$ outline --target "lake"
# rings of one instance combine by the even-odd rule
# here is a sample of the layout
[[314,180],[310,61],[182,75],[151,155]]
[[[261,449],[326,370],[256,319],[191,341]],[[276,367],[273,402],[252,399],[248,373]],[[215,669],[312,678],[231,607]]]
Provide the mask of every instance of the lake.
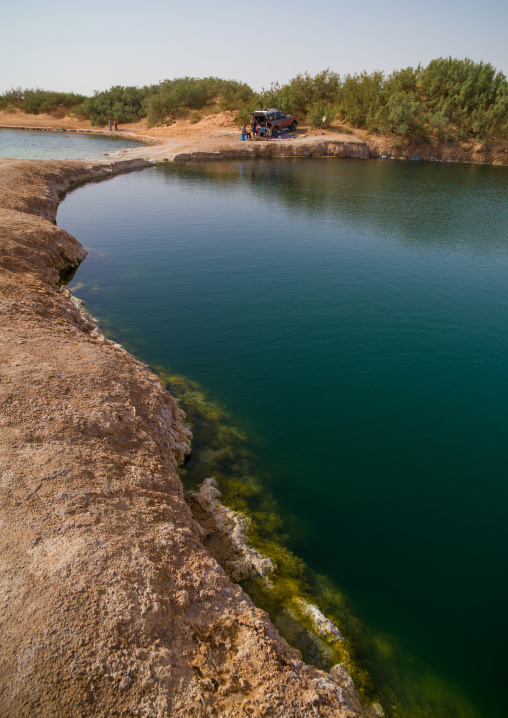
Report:
[[92,160],[105,159],[104,154],[142,145],[139,141],[123,139],[112,134],[89,134],[74,132],[60,131],[0,129],[0,158],[15,157],[27,159],[85,159]]
[[111,334],[147,363],[166,367],[195,381],[230,414],[251,440],[268,489],[277,501],[289,547],[316,572],[325,575],[345,593],[353,611],[388,657],[397,652],[400,673],[389,715],[505,717],[507,551],[508,534],[505,510],[507,497],[508,348],[508,168],[389,160],[279,159],[159,167],[85,186],[65,197],[57,221],[90,251],[70,286]]

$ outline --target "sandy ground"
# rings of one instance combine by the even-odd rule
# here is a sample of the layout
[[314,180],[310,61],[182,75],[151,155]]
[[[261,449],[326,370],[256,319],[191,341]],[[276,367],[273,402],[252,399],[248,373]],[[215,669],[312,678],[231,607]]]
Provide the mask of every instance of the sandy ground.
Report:
[[[273,152],[279,154],[276,145],[283,145],[291,155],[290,146],[315,145],[326,139],[346,143],[364,141],[359,135],[350,135],[333,130],[312,131],[307,128],[297,129],[297,140],[288,139],[267,141],[241,142],[240,133],[234,121],[236,113],[227,111],[208,115],[198,122],[192,122],[188,119],[178,119],[170,126],[148,128],[146,120],[119,126],[119,134],[129,138],[139,138],[155,143],[140,149],[122,150],[112,156],[124,159],[140,158],[161,161],[165,160],[184,159],[189,155],[198,153],[209,154],[235,153],[248,154],[255,149],[261,153],[267,153],[269,147],[273,147]],[[0,112],[0,127],[11,127],[43,129],[62,129],[110,134],[108,128],[93,128],[88,121],[80,121],[72,117],[59,118],[48,115],[26,115],[16,110],[15,112]]]
[[[296,139],[283,138],[275,140],[241,141],[239,131],[234,122],[235,112],[221,112],[204,116],[199,122],[193,122],[188,118],[179,118],[170,126],[148,128],[146,120],[119,126],[119,133],[129,138],[139,138],[155,143],[110,154],[113,159],[131,159],[140,158],[157,162],[194,159],[214,159],[238,157],[297,156],[330,157],[379,157],[496,164],[508,164],[508,146],[492,143],[467,142],[459,143],[442,143],[435,140],[427,144],[416,145],[393,136],[372,135],[362,130],[353,130],[335,121],[330,129],[316,130],[301,125],[296,132]],[[93,128],[88,121],[80,121],[72,117],[57,117],[49,115],[27,115],[18,111],[10,112],[2,111],[0,115],[0,127],[62,129],[109,134],[108,128]]]
[[[171,125],[159,127],[148,128],[146,118],[135,123],[119,125],[119,133],[131,136],[140,136],[148,139],[157,140],[181,139],[211,141],[228,139],[233,142],[240,142],[240,133],[235,123],[235,111],[226,111],[207,115],[197,122],[184,118],[177,119]],[[0,111],[0,126],[11,127],[49,129],[65,129],[79,131],[90,131],[109,134],[108,127],[92,127],[89,121],[79,120],[73,117],[55,117],[47,114],[29,115],[16,110],[11,112]],[[352,137],[347,133],[341,133],[336,127],[331,130],[315,130],[305,127],[297,130],[298,137],[320,137],[323,132],[334,137],[339,136],[344,140]],[[353,138],[357,141],[363,139],[359,133],[354,133]]]

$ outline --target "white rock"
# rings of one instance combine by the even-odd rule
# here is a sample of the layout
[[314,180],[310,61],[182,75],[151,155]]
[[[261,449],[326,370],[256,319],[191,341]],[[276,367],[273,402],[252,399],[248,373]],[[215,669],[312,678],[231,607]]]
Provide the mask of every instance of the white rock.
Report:
[[237,581],[260,576],[266,576],[272,572],[275,567],[271,559],[264,556],[256,550],[251,548],[244,531],[248,525],[248,518],[242,514],[227,508],[220,502],[220,492],[214,479],[207,477],[197,492],[188,492],[187,496],[190,501],[195,501],[213,519],[217,533],[228,538],[232,549],[237,558],[228,561],[223,567],[233,580]]
[[302,613],[310,618],[314,628],[319,635],[326,638],[331,638],[337,641],[342,641],[343,637],[340,631],[334,623],[324,615],[316,605],[309,603],[303,599],[297,597],[294,601]]

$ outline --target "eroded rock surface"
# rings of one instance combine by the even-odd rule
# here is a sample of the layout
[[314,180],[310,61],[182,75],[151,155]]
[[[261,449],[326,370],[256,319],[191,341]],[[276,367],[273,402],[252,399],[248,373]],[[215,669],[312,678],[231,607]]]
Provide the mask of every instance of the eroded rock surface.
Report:
[[304,615],[310,619],[316,632],[323,637],[332,639],[334,641],[342,641],[343,639],[340,631],[329,618],[324,615],[316,605],[308,603],[308,602],[300,598],[296,598],[294,601]]
[[301,662],[299,654],[281,639],[269,620],[230,579],[202,544],[203,531],[193,519],[175,470],[189,449],[190,435],[181,412],[157,377],[119,346],[105,340],[91,318],[56,285],[61,270],[77,264],[86,256],[81,244],[54,223],[59,194],[74,182],[140,167],[145,163],[96,164],[77,161],[0,161],[0,564],[0,713],[1,717],[170,716],[329,716],[353,718],[363,715],[351,683],[338,670],[331,676]]
[[186,491],[186,499],[191,508],[194,517],[204,530],[203,537],[203,543],[209,551],[234,581],[241,581],[249,578],[262,577],[269,575],[275,568],[272,560],[261,554],[256,550],[251,548],[245,534],[245,530],[248,524],[248,518],[241,514],[225,507],[220,500],[220,493],[213,478],[207,478],[197,491]]

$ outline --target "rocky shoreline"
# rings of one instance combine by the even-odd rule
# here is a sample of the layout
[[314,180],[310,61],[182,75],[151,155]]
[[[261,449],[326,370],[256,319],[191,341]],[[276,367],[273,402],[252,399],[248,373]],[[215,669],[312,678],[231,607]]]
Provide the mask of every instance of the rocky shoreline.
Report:
[[[93,320],[59,282],[60,276],[78,265],[87,254],[78,242],[54,222],[60,196],[73,185],[149,166],[144,158],[122,162],[0,160],[0,212],[3,230],[0,245],[1,377],[0,394],[2,437],[0,470],[1,570],[1,626],[4,649],[1,656],[0,707],[1,716],[157,716],[309,716],[349,718],[380,714],[380,706],[363,709],[348,673],[339,665],[328,674],[308,665],[278,634],[269,619],[229,577],[206,546],[211,529],[228,541],[229,574],[235,579],[270,571],[269,562],[245,544],[241,516],[222,507],[211,483],[186,499],[176,470],[189,450],[190,436],[183,413],[157,377],[119,345],[105,339]],[[314,605],[299,606],[326,633],[335,630]],[[192,514],[201,512],[205,530]]]
[[303,136],[293,140],[253,141],[240,142],[235,139],[225,142],[195,143],[190,146],[179,141],[175,143],[167,140],[159,140],[155,146],[148,148],[137,148],[111,153],[110,158],[133,158],[137,157],[156,162],[173,162],[268,158],[351,158],[397,160],[413,160],[481,164],[508,165],[508,148],[491,146],[478,143],[473,146],[451,145],[436,143],[425,145],[416,145],[408,143],[400,147],[393,147],[385,137],[363,139],[353,138],[334,133],[321,133],[325,136]]
[[[235,124],[235,112],[225,112],[206,116],[194,125],[184,118],[167,127],[148,127],[146,120],[121,127],[117,135],[130,139],[137,139],[146,144],[142,147],[121,150],[110,155],[112,160],[143,159],[157,162],[172,161],[205,160],[269,157],[347,157],[421,160],[443,162],[508,165],[508,146],[498,142],[479,142],[471,140],[447,142],[433,138],[424,143],[418,143],[393,135],[370,134],[363,130],[352,130],[338,125],[322,131],[304,127],[297,130],[296,137],[265,141],[241,141],[239,131]],[[88,121],[78,121],[75,117],[54,118],[48,115],[26,115],[20,112],[10,113],[0,111],[0,129],[50,130],[109,135],[109,131],[92,127]]]
[[[463,148],[459,146],[444,147],[436,145],[421,146],[409,145],[403,148],[394,149],[381,141],[366,142],[325,137],[315,141],[309,141],[304,138],[299,142],[280,141],[243,143],[246,147],[224,147],[214,151],[194,150],[187,152],[180,152],[163,159],[175,161],[269,158],[279,157],[290,158],[304,157],[309,158],[345,158],[415,160],[483,164],[495,164],[504,165],[508,164],[508,151],[500,153],[482,145],[472,148]],[[160,155],[163,148],[163,143],[155,153],[151,153],[152,157]]]

